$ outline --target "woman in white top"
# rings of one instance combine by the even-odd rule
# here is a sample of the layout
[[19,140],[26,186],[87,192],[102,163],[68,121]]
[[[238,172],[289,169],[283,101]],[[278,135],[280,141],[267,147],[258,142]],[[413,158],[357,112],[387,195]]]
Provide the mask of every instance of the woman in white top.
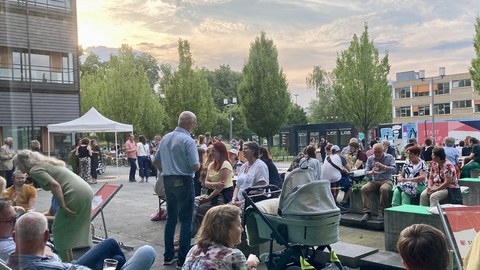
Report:
[[141,179],[140,183],[147,182],[148,182],[149,172],[149,157],[150,151],[149,146],[146,139],[144,135],[140,135],[139,137],[139,141],[137,144],[137,157],[139,168],[139,172]]
[[344,207],[348,207],[348,202],[350,191],[351,184],[348,176],[343,176],[342,173],[344,174],[350,171],[351,169],[345,157],[340,154],[341,150],[339,146],[333,145],[331,148],[331,153],[326,157],[322,167],[322,173],[321,180],[329,180],[332,184],[332,186],[340,186],[343,188],[341,190],[345,192],[342,202],[341,201],[340,206]]
[[304,157],[300,160],[299,165],[300,168],[304,168],[307,167],[313,169],[315,172],[315,177],[316,181],[321,179],[321,167],[320,163],[318,159],[316,159],[316,147],[312,145],[310,145],[305,148],[304,153]]
[[259,159],[259,154],[260,148],[258,144],[250,141],[243,144],[243,148],[244,156],[247,162],[242,165],[239,172],[235,189],[234,190],[232,201],[231,203],[235,205],[240,206],[243,204],[244,200],[242,193],[242,191],[250,187],[255,186],[261,186],[269,184],[269,178],[268,167],[263,161]]

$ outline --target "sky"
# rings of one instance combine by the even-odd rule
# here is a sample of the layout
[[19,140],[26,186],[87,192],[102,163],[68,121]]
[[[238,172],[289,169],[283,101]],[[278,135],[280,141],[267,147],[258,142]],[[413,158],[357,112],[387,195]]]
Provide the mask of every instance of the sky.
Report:
[[369,36],[379,50],[381,58],[387,53],[391,69],[388,79],[395,81],[395,72],[426,70],[426,77],[438,75],[438,67],[446,67],[446,74],[466,73],[475,54],[472,43],[475,33],[474,27],[476,17],[480,15],[480,4],[475,0],[370,0],[201,0],[78,0],[77,4],[79,44],[88,52],[92,51],[107,59],[110,53],[123,44],[128,44],[136,50],[150,53],[161,63],[168,63],[176,67],[178,63],[178,38],[189,40],[195,65],[213,70],[222,65],[229,65],[233,70],[241,71],[249,52],[250,45],[263,30],[277,47],[279,64],[286,75],[293,101],[306,108],[315,95],[313,90],[306,89],[305,79],[316,64],[330,72],[335,68],[337,54],[347,49],[354,34],[360,36],[364,29],[364,24],[368,23]]

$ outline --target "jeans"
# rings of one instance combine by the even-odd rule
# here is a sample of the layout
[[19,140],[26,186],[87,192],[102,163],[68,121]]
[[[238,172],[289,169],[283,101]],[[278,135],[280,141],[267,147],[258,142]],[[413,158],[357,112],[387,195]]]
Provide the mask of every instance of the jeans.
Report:
[[148,180],[149,174],[149,161],[147,156],[138,156],[138,160],[139,170],[140,168],[139,173],[141,178],[147,178]]
[[130,166],[129,181],[135,181],[135,176],[137,167],[136,164],[136,158],[128,158],[128,163],[129,161]]
[[128,270],[150,269],[155,259],[156,254],[154,249],[150,246],[146,245],[139,248],[128,261],[125,261],[125,257],[117,241],[111,238],[108,238],[94,246],[86,253],[77,260],[72,263],[84,266],[93,269],[103,269],[103,265],[104,259],[110,258],[118,261],[117,270],[123,269]]
[[104,259],[109,258],[114,259],[118,261],[117,269],[121,269],[121,268],[126,262],[125,256],[117,242],[117,241],[111,238],[107,238],[93,247],[77,260],[72,263],[82,265],[88,267],[92,269],[103,269],[103,263]]
[[174,237],[177,220],[178,218],[181,223],[179,245],[178,260],[177,265],[183,265],[187,254],[190,248],[192,228],[192,223],[194,204],[194,193],[193,180],[191,176],[163,176],[167,203],[167,212],[168,212],[164,235],[165,247],[164,259],[167,260],[174,258]]

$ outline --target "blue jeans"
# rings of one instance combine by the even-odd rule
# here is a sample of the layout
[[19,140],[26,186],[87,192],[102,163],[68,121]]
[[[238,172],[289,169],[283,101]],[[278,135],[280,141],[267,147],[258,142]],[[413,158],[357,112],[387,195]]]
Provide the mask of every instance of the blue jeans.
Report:
[[167,203],[167,221],[166,221],[164,238],[165,242],[165,248],[164,259],[167,260],[174,258],[174,237],[177,220],[178,218],[181,223],[179,245],[178,260],[177,265],[183,265],[187,254],[190,248],[192,229],[192,223],[194,204],[194,193],[193,180],[191,176],[163,176]]
[[156,254],[154,249],[151,246],[147,245],[140,247],[132,256],[128,261],[125,261],[125,257],[117,241],[111,238],[108,238],[94,246],[86,253],[77,260],[71,263],[84,266],[93,269],[103,269],[103,265],[104,259],[110,258],[118,261],[117,270],[123,269],[127,270],[150,269],[154,262]]
[[109,258],[114,259],[118,261],[117,269],[121,269],[126,262],[125,256],[117,242],[117,241],[111,238],[107,238],[93,247],[77,260],[73,262],[73,263],[88,267],[92,269],[103,269],[103,263],[104,259]]
[[139,173],[141,178],[148,178],[149,176],[149,161],[147,156],[138,156],[138,160],[139,170],[140,168]]
[[135,181],[135,176],[137,167],[136,164],[136,158],[128,158],[128,163],[129,161],[130,166],[129,181]]

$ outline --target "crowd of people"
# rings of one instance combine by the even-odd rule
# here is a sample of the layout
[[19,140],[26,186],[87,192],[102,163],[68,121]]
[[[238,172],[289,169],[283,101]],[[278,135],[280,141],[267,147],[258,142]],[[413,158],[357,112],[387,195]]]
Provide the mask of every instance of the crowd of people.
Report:
[[[242,192],[249,187],[273,184],[281,188],[282,180],[268,150],[251,141],[232,140],[229,146],[209,133],[191,138],[197,122],[195,114],[186,110],[179,115],[177,128],[163,137],[157,135],[151,143],[141,134],[135,142],[135,134],[129,134],[124,149],[130,165],[129,182],[149,182],[153,164],[160,173],[157,178],[163,185],[166,206],[163,265],[176,264],[177,269],[254,269],[260,262],[255,255],[246,256],[234,246],[240,243],[243,230],[240,219],[245,199]],[[151,246],[140,247],[130,260],[126,259],[115,240],[109,239],[94,247],[82,257],[73,262],[72,248],[91,246],[90,215],[93,193],[90,185],[97,182],[96,168],[101,152],[96,140],[79,139],[72,150],[70,160],[72,170],[68,169],[63,161],[41,155],[39,141],[32,141],[32,149],[13,152],[13,138],[7,138],[0,151],[0,189],[0,212],[2,216],[0,231],[0,258],[16,269],[55,266],[59,269],[68,269],[70,263],[96,270],[106,257],[119,261],[117,269],[149,269],[155,260],[155,252]],[[318,143],[313,138],[288,169],[309,168],[316,179],[330,180],[333,190],[344,190],[343,200],[337,205],[342,209],[348,209],[353,171],[364,170],[367,181],[361,188],[364,215],[362,221],[372,219],[371,193],[379,193],[380,203],[376,219],[383,221],[384,210],[390,202],[393,206],[410,204],[413,197],[419,196],[420,205],[435,206],[447,198],[449,189],[458,189],[458,178],[470,176],[470,170],[480,168],[480,145],[478,139],[469,137],[457,147],[453,138],[446,137],[442,146],[433,146],[432,139],[426,139],[423,146],[411,139],[404,152],[405,162],[398,173],[394,188],[394,177],[397,173],[396,154],[389,141],[372,141],[367,152],[357,138],[352,138],[344,149],[330,143],[323,136]],[[411,243],[422,233],[438,240],[439,254],[445,251],[441,240],[442,234],[427,226],[413,226],[402,231],[397,247],[408,269],[423,269],[419,255],[411,253],[418,247]],[[36,188],[27,183],[33,180],[39,187],[52,193],[52,203],[59,206],[43,214],[35,211]],[[50,249],[48,220],[53,220],[52,229],[56,253]],[[179,238],[175,239],[177,221],[181,222]],[[439,267],[450,263],[447,258],[438,262]],[[189,246],[194,236],[197,240],[195,247]],[[393,189],[393,198],[389,198],[389,192]],[[137,165],[140,179],[136,179]]]

